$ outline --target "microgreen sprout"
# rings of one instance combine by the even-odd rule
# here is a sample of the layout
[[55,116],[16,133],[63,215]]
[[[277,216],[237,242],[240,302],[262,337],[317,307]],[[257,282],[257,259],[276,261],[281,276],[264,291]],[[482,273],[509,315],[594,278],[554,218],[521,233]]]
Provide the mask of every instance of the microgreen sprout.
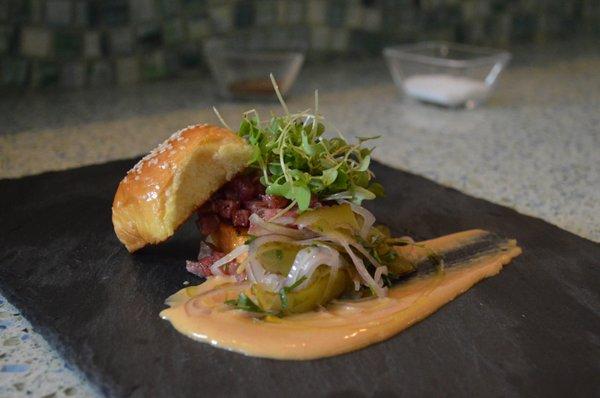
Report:
[[248,166],[259,170],[261,174],[261,183],[265,186],[267,194],[285,197],[297,205],[300,212],[307,210],[313,197],[322,200],[347,199],[359,205],[363,200],[383,195],[383,189],[381,185],[373,181],[374,174],[369,170],[372,149],[361,146],[368,139],[360,138],[356,144],[351,145],[341,136],[326,139],[323,135],[325,131],[324,118],[318,112],[319,102],[318,91],[315,91],[315,113],[308,110],[297,113],[290,113],[273,76],[270,75],[273,86],[284,111],[284,116],[273,116],[267,120],[261,120],[258,112],[254,109],[244,113],[238,134],[247,140],[254,150]]

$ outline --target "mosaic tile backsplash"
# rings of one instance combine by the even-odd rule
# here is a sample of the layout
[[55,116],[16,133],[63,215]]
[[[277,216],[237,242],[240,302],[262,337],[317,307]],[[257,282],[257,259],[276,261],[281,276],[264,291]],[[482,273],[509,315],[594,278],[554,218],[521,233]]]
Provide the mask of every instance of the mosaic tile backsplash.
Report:
[[600,2],[595,0],[278,0],[50,0],[0,0],[0,89],[39,88],[53,86],[72,88],[134,83],[206,72],[201,46],[210,36],[243,35],[259,42],[276,40],[285,44],[286,38],[300,39],[308,44],[309,56],[317,57],[334,53],[354,53],[377,54],[385,44],[432,39],[437,39],[505,47],[515,43],[541,42],[578,35],[600,37]]

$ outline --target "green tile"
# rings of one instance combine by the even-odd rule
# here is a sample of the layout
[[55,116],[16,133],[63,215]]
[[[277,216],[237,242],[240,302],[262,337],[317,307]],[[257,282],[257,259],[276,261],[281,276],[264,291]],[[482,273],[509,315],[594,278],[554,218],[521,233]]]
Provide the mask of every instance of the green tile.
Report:
[[29,10],[30,14],[29,18],[29,22],[35,25],[41,25],[44,21],[43,22],[45,7],[44,0],[29,0]]
[[85,65],[81,62],[72,62],[63,64],[60,72],[60,85],[64,87],[71,88],[79,88],[84,86],[86,82],[86,69]]
[[20,37],[20,50],[22,55],[33,57],[37,57],[41,58],[50,56],[52,52],[52,38],[51,31],[48,29],[33,27],[26,27],[21,30]]
[[122,26],[127,24],[130,20],[130,13],[129,4],[123,0],[103,0],[101,1],[95,1],[90,3],[90,24],[93,26],[99,25],[112,26]]
[[163,31],[161,26],[157,21],[152,23],[148,23],[137,26],[136,31],[136,41],[138,46],[145,51],[147,51],[150,49],[155,49],[159,47],[163,44]]
[[400,30],[402,23],[402,17],[404,13],[404,9],[395,5],[393,1],[387,1],[383,3],[383,9],[381,25],[381,29],[387,34],[392,34]]
[[90,86],[95,87],[103,87],[114,83],[114,71],[112,63],[106,60],[98,60],[98,61],[91,63],[88,68],[88,79]]
[[126,85],[138,82],[140,78],[140,69],[138,60],[134,57],[127,57],[123,58],[118,58],[115,63],[115,79],[118,85]]
[[2,55],[8,53],[9,51],[12,38],[13,31],[12,27],[4,26],[6,27],[0,27],[0,55]]
[[327,18],[327,24],[332,27],[340,27],[344,25],[347,12],[347,2],[344,0],[333,0],[328,2],[326,20]]
[[207,13],[208,4],[206,0],[182,0],[183,13],[188,16],[193,15],[191,16],[203,15]]
[[331,50],[338,52],[344,52],[348,49],[350,33],[348,29],[342,28],[334,29],[331,36]]
[[[293,1],[279,0],[280,8],[280,13],[282,9],[281,5],[284,4],[285,6],[283,10],[285,14],[285,23],[290,25],[301,24],[305,21],[305,17],[306,11],[305,2],[301,1]],[[280,22],[283,19],[280,14]]]
[[360,0],[347,0],[347,8],[346,12],[345,25],[350,28],[359,28],[362,26],[363,14],[363,8]]
[[132,30],[128,25],[123,27],[115,28],[108,31],[109,41],[108,47],[111,55],[128,55],[133,53],[134,47],[134,36]]
[[25,59],[15,58],[10,58],[6,57],[6,58],[0,60],[2,67],[2,84],[6,85],[22,87],[26,85],[27,81],[29,66],[29,61]]
[[193,45],[187,45],[180,49],[178,55],[179,63],[183,69],[199,69],[202,65],[202,55],[200,50],[197,46]]
[[168,76],[167,75],[167,71],[164,52],[160,51],[155,51],[155,52],[143,55],[141,62],[141,75],[144,80],[154,80]]
[[165,44],[169,45],[173,45],[182,42],[184,38],[184,34],[183,27],[181,19],[175,19],[165,22],[164,27],[164,40]]
[[155,0],[129,0],[129,8],[131,15],[132,20],[137,22],[152,21],[157,19],[158,15],[156,4]]
[[79,0],[74,3],[74,17],[73,21],[76,26],[84,27],[89,25],[89,5],[88,1],[83,0]]
[[312,26],[311,31],[310,46],[312,50],[320,51],[329,50],[331,43],[331,29],[326,26]]
[[198,41],[204,38],[209,35],[210,31],[210,25],[208,19],[204,17],[195,17],[197,18],[189,19],[187,23],[189,38],[193,41]]
[[1,22],[8,21],[10,16],[9,2],[5,1],[1,1],[0,4],[0,20]]
[[350,37],[349,42],[351,43],[350,48],[355,51],[366,52],[373,55],[379,55],[383,46],[381,34],[377,33],[360,30],[352,30],[350,33]]
[[323,0],[308,0],[307,19],[307,23],[311,26],[324,24],[325,20],[327,7],[327,3]]
[[159,13],[163,16],[174,16],[179,15],[181,9],[181,5],[179,0],[158,0],[159,5],[158,10],[159,8]]
[[56,85],[59,79],[59,69],[57,64],[52,62],[46,61],[34,61],[32,65],[31,72],[30,86],[38,88],[51,86]]
[[165,57],[165,63],[166,75],[171,76],[179,76],[182,71],[182,66],[179,57],[179,49],[172,48],[164,49]]
[[71,16],[72,4],[70,0],[46,0],[45,23],[51,26],[67,26],[71,21]]
[[209,16],[212,26],[217,33],[225,33],[231,31],[233,26],[233,12],[232,8],[230,4],[227,4],[219,6],[211,7],[209,11]]
[[363,15],[363,23],[362,28],[367,31],[372,32],[379,31],[382,27],[382,10],[379,8],[369,8],[364,10]]
[[66,31],[57,31],[54,36],[54,47],[55,55],[59,58],[71,58],[79,56],[81,54],[82,46],[83,42],[82,37],[78,32],[69,31],[65,30]]
[[[511,36],[510,38],[512,42],[522,42],[529,41],[533,39],[537,24],[537,20],[535,16],[531,14],[523,14],[519,15],[514,15],[512,19],[512,23]],[[566,32],[563,31],[563,33],[568,33],[572,32],[571,27],[563,26],[563,28],[566,28]],[[570,24],[570,19],[567,23]]]
[[4,19],[8,22],[12,23],[17,24],[27,23],[31,18],[32,11],[32,7],[29,1],[7,1],[0,1],[0,3],[4,3],[5,10],[0,10],[3,15]]
[[100,57],[102,55],[101,42],[101,37],[100,32],[96,31],[88,31],[84,33],[83,40],[83,53],[84,57],[89,59],[96,58]]
[[253,25],[255,20],[255,12],[254,3],[247,1],[241,1],[236,4],[234,11],[234,23],[235,27],[240,28],[245,28]]
[[270,27],[277,23],[278,9],[278,3],[274,0],[260,0],[262,1],[257,1],[255,5],[256,9],[255,21],[256,25],[261,26],[265,26]]

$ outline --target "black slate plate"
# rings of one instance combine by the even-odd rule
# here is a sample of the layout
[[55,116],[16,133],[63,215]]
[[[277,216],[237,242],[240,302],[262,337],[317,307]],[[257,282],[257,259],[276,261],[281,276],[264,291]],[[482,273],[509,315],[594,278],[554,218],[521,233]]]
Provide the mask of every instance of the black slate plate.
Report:
[[180,288],[184,280],[197,281],[184,271],[184,260],[196,254],[198,239],[191,224],[186,225],[169,243],[129,255],[114,236],[110,219],[110,207],[116,185],[133,160],[129,160],[0,182],[0,289],[71,363],[75,364],[108,395],[166,397],[212,395],[262,396],[279,395],[359,396],[386,395],[427,396],[597,396],[600,392],[600,245],[564,231],[542,221],[441,186],[423,178],[377,164],[374,170],[387,188],[388,197],[371,206],[379,220],[388,224],[396,232],[422,239],[478,227],[518,239],[525,252],[498,276],[482,282],[429,318],[392,339],[351,354],[308,362],[286,362],[245,357],[196,343],[178,334],[168,323],[157,318],[166,297]]

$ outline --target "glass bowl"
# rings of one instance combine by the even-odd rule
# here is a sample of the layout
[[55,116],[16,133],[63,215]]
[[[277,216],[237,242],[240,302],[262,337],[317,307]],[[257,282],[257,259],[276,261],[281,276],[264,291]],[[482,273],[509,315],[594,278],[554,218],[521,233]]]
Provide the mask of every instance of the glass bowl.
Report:
[[405,94],[423,102],[449,107],[460,107],[473,108],[482,103],[489,97],[493,90],[500,74],[511,59],[511,54],[505,51],[446,42],[424,42],[415,44],[394,46],[384,49],[384,56],[395,84]]
[[306,48],[305,44],[301,42],[288,41],[284,43],[270,42],[261,38],[256,39],[251,36],[237,36],[233,37],[209,39],[204,46],[204,54],[221,96],[228,99],[271,100],[277,99],[270,78],[271,72],[277,81],[280,92],[284,96],[289,92],[297,77],[304,61]]

